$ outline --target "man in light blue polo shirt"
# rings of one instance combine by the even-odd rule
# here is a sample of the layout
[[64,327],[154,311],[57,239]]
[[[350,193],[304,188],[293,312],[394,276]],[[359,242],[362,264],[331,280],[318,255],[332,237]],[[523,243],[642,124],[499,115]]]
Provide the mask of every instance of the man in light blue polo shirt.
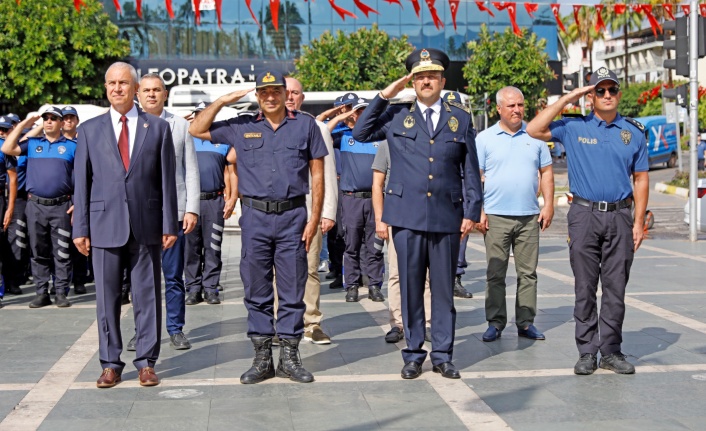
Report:
[[[544,340],[545,336],[537,330],[533,324],[536,313],[537,291],[537,273],[539,242],[539,229],[543,231],[550,226],[554,212],[553,206],[554,184],[551,158],[547,144],[528,135],[525,129],[524,116],[524,96],[518,88],[508,86],[497,92],[496,99],[500,121],[478,135],[476,142],[479,164],[484,180],[484,206],[480,221],[475,227],[485,236],[487,263],[487,276],[485,310],[489,326],[483,335],[483,341],[490,342],[499,338],[507,323],[507,314],[505,297],[506,287],[505,281],[511,246],[514,251],[514,261],[517,273],[517,297],[515,305],[516,324],[519,336],[535,340]],[[540,212],[537,196],[540,187],[545,203]]]

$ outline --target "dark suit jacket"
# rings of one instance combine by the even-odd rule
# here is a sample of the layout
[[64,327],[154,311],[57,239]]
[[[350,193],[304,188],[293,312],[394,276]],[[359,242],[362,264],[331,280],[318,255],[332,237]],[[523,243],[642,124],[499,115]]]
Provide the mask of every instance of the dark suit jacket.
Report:
[[469,113],[456,106],[443,102],[439,120],[434,133],[430,136],[423,116],[414,103],[401,103],[391,105],[377,95],[359,118],[353,132],[353,137],[361,142],[379,141],[387,138],[390,154],[390,177],[387,187],[382,220],[392,226],[428,232],[447,233],[458,233],[463,218],[479,221],[482,202],[482,192],[477,154],[475,144],[475,133]]
[[176,235],[178,215],[175,176],[175,152],[170,128],[168,122],[139,110],[135,140],[128,171],[123,168],[109,112],[85,122],[80,127],[74,167],[75,180],[73,238],[89,237],[93,246],[103,248],[121,247],[127,243],[131,229],[138,243],[145,245],[160,245],[164,234]]

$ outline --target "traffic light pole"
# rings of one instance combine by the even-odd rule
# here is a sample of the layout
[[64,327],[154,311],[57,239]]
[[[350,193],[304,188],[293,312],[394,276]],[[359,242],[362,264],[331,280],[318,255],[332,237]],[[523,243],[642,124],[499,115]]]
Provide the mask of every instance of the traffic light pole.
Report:
[[689,15],[689,70],[690,92],[689,105],[690,127],[690,159],[689,182],[689,237],[690,241],[694,242],[698,240],[697,229],[697,160],[698,130],[698,84],[697,80],[698,70],[698,45],[699,5],[697,0],[690,0],[691,13]]
[[[581,64],[579,69],[578,82],[575,83],[575,88],[579,88],[584,86],[584,68],[583,64]],[[581,115],[585,117],[585,96],[581,96],[579,103],[580,105]],[[591,55],[593,54],[588,54]]]

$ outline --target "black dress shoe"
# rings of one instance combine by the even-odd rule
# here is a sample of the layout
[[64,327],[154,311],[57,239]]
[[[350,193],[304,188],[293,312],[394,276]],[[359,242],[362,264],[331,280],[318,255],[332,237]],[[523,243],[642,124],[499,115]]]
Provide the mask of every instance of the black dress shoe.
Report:
[[460,379],[461,377],[459,371],[457,370],[452,362],[445,362],[438,365],[433,365],[433,372],[440,373],[443,377],[451,379]]
[[372,286],[374,287],[369,287],[369,299],[374,302],[384,302],[385,298],[381,291],[379,286]]
[[216,305],[221,303],[221,302],[219,298],[218,292],[213,292],[215,293],[206,293],[205,298],[205,302],[210,305]]
[[472,293],[467,291],[461,282],[461,276],[457,274],[454,284],[454,295],[455,297],[464,298],[468,299],[473,297]]
[[8,294],[17,295],[22,295],[23,293],[22,289],[19,287],[11,284],[6,286],[6,291]]
[[134,335],[130,340],[127,345],[126,350],[131,351],[136,351],[136,335]]
[[190,292],[187,297],[185,301],[185,305],[196,305],[204,301],[203,297],[200,291],[198,292]]
[[130,291],[128,290],[123,290],[121,294],[121,305],[125,305],[130,304]]
[[176,350],[187,350],[191,348],[191,344],[183,332],[177,332],[177,333],[170,335],[170,343],[172,347]]
[[353,285],[348,287],[345,299],[346,302],[357,302],[358,300],[358,292],[359,286],[355,285]]
[[343,282],[343,277],[342,275],[338,275],[333,282],[330,283],[329,286],[330,289],[339,289],[344,287]]
[[52,302],[49,294],[47,293],[40,293],[42,294],[37,294],[37,295],[29,304],[29,308],[39,308],[47,306],[52,305]]
[[388,343],[396,343],[404,339],[404,335],[403,330],[395,326],[385,335],[385,341]]
[[74,286],[74,294],[79,295],[86,294],[87,292],[85,285],[80,283],[75,283]]
[[404,379],[414,379],[418,377],[422,374],[422,365],[417,363],[412,360],[404,365],[401,371],[401,377]]

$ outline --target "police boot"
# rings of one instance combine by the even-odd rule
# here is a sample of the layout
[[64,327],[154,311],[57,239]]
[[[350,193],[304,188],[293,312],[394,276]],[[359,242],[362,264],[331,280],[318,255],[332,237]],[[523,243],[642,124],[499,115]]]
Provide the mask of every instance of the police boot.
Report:
[[240,378],[241,384],[255,384],[274,377],[275,373],[272,354],[272,337],[262,336],[252,336],[251,340],[254,346],[255,353],[255,357],[251,368],[244,373]]
[[55,297],[55,304],[57,307],[62,308],[70,307],[71,305],[70,301],[67,299],[66,295],[63,291],[61,292],[57,292],[57,293]]
[[278,367],[276,371],[276,376],[279,377],[288,378],[293,381],[303,383],[314,382],[314,376],[303,367],[300,359],[298,347],[300,340],[291,338],[280,338],[280,354]]
[[348,286],[347,291],[345,298],[346,303],[347,302],[357,302],[359,294],[358,289],[359,291],[359,286],[357,285],[350,285],[352,286]]

